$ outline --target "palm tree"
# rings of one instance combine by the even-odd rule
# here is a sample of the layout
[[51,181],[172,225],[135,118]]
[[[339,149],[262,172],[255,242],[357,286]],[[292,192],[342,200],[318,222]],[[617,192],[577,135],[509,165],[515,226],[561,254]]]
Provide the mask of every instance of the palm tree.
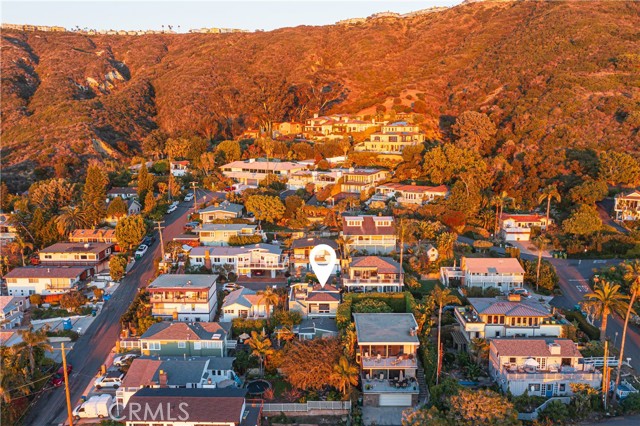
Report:
[[262,375],[266,364],[266,360],[268,356],[274,353],[270,339],[267,338],[265,334],[259,334],[255,331],[251,331],[251,338],[246,342],[252,350],[251,355],[258,357],[260,361],[260,371]]
[[25,249],[29,248],[32,253],[34,249],[34,245],[35,244],[26,242],[19,234],[16,234],[15,241],[17,244],[20,251],[23,267],[26,266],[25,257]]
[[354,386],[358,385],[359,371],[358,367],[352,364],[347,357],[341,356],[338,363],[333,366],[333,372],[330,377],[332,381],[336,384],[340,391],[346,396],[352,385]]
[[258,292],[259,298],[258,305],[264,304],[267,318],[269,318],[270,314],[270,310],[272,306],[276,306],[280,299],[279,294],[275,293],[271,287],[268,287],[264,290]]
[[74,230],[87,226],[87,220],[84,210],[79,206],[67,206],[62,209],[62,212],[55,220],[58,231],[61,236],[67,236]]
[[549,243],[548,239],[542,235],[534,240],[534,244],[538,247],[538,255],[536,273],[536,291],[538,291],[539,287],[540,272],[541,266],[542,257],[542,253],[545,249]]
[[550,185],[544,188],[539,196],[538,201],[539,204],[546,200],[547,204],[546,211],[546,221],[545,232],[549,227],[550,211],[551,201],[555,199],[557,203],[561,201],[561,196],[556,186],[554,185]]
[[425,303],[420,304],[416,304],[414,308],[414,313],[416,321],[418,325],[418,334],[422,335],[424,327],[430,319],[433,312],[433,309]]
[[627,308],[627,304],[628,296],[624,295],[620,292],[620,285],[603,280],[597,284],[593,292],[584,295],[594,306],[596,310],[596,316],[601,318],[600,337],[601,341],[605,341],[608,318],[612,313],[622,314]]
[[437,361],[437,369],[436,384],[438,384],[441,370],[441,361],[442,357],[441,344],[441,323],[443,307],[452,303],[458,302],[458,298],[454,295],[451,292],[448,288],[446,289],[436,286],[432,293],[433,303],[438,309],[438,323],[437,346],[437,352],[438,356]]
[[614,402],[617,397],[616,393],[620,382],[621,369],[624,356],[625,343],[629,320],[631,316],[634,312],[633,305],[637,299],[640,292],[640,261],[638,260],[633,261],[635,262],[623,264],[626,271],[625,276],[625,280],[630,283],[630,290],[631,296],[628,305],[623,328],[618,365],[613,393]]
[[512,199],[505,190],[493,197],[493,203],[496,207],[495,219],[494,230],[494,236],[497,237],[499,225],[499,220],[502,215],[504,207],[507,203],[511,203]]
[[36,368],[35,361],[35,355],[36,351],[44,351],[53,352],[53,348],[48,342],[48,335],[47,337],[48,325],[34,332],[32,325],[29,329],[23,330],[18,330],[18,333],[23,341],[18,346],[25,351],[29,361],[30,370],[31,374],[34,374]]
[[483,338],[474,338],[471,342],[471,348],[477,359],[478,363],[488,360],[490,346],[488,340]]
[[342,260],[346,260],[348,258],[349,254],[349,245],[353,243],[354,241],[352,237],[339,236],[336,241],[339,247]]
[[480,220],[481,224],[482,227],[486,229],[490,222],[494,220],[495,218],[495,214],[490,209],[486,209],[481,211],[478,215],[478,219]]

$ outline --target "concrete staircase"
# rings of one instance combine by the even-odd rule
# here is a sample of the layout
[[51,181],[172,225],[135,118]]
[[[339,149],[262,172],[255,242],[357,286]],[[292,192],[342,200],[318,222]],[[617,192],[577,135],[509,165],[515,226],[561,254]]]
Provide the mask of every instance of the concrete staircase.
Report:
[[419,359],[418,364],[418,368],[416,373],[416,377],[419,387],[419,406],[427,403],[429,399],[429,392],[428,387],[426,382],[425,373],[422,364]]

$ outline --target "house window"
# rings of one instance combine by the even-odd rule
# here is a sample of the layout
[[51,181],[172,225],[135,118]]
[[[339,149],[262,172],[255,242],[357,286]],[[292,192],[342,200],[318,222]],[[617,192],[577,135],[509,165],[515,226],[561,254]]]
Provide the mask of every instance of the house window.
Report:
[[38,283],[39,280],[36,278],[29,278],[28,281],[31,285],[32,284]]
[[511,357],[510,359],[509,357],[509,363],[514,364],[516,363],[516,359],[515,357]]
[[201,342],[194,342],[194,350],[201,350],[202,346]]
[[[150,350],[160,350],[161,348],[160,342],[149,342],[147,343],[149,351]],[[143,341],[143,350],[144,348],[145,343]]]
[[560,383],[559,386],[559,392],[566,392],[566,384],[564,383]]
[[186,342],[182,341],[179,341],[178,344],[178,348],[186,348]]
[[52,255],[48,254],[45,254],[44,257],[44,259],[52,259]]
[[319,313],[330,313],[330,308],[329,304],[323,303],[324,304],[319,304]]

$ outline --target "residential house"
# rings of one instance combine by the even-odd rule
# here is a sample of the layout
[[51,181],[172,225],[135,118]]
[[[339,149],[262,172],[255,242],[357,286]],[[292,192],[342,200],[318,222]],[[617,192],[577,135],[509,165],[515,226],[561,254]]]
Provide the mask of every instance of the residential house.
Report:
[[419,126],[402,122],[396,122],[382,126],[381,131],[372,133],[369,140],[364,142],[356,148],[357,150],[382,153],[391,153],[398,154],[402,152],[406,146],[416,145],[425,141],[425,135],[420,131]]
[[170,172],[173,176],[177,177],[181,177],[186,175],[189,171],[190,162],[187,160],[184,160],[180,161],[170,161]]
[[[129,402],[122,411],[126,426],[154,426],[159,424],[177,426],[259,426],[261,422],[261,404],[244,400],[248,389],[226,388],[221,389],[209,388],[142,388],[129,398]],[[170,420],[170,422],[163,422],[159,419]]]
[[534,299],[527,299],[515,294],[511,294],[506,297],[482,298],[469,298],[469,306],[456,307],[454,311],[455,317],[460,327],[460,331],[456,334],[464,339],[453,337],[456,344],[464,350],[469,349],[472,341],[477,338],[484,339],[506,337],[562,337],[564,329],[569,323],[561,315],[553,313],[549,307]]
[[123,406],[126,406],[130,398],[139,390],[143,388],[212,388],[234,386],[239,381],[233,370],[233,362],[236,357],[192,357],[184,359],[167,357],[142,357],[134,359],[128,369],[120,387],[116,391],[116,401]]
[[107,198],[112,199],[119,197],[125,200],[131,199],[133,198],[137,198],[138,194],[137,193],[137,187],[114,187],[107,191]]
[[302,314],[303,318],[330,317],[335,317],[341,299],[339,290],[332,285],[328,284],[323,285],[308,283],[297,283],[291,285],[289,296],[289,311],[297,310]]
[[111,243],[88,243],[59,242],[40,250],[39,255],[40,264],[44,266],[85,266],[91,270],[90,276],[108,269],[109,258],[115,246]]
[[343,285],[348,291],[367,292],[402,292],[404,284],[404,274],[400,264],[390,257],[368,256],[354,257],[351,262],[345,275],[342,280]]
[[[535,213],[525,214],[519,214],[503,213],[500,217],[499,224],[502,237],[506,241],[529,241],[532,228],[536,227],[542,230],[546,229],[548,224],[545,215]],[[552,221],[549,219],[549,225]]]
[[204,246],[228,246],[232,237],[262,237],[262,235],[257,229],[257,225],[237,224],[221,224],[207,223],[193,229],[194,233],[198,234],[200,244]]
[[[338,245],[333,239],[310,237],[308,238],[300,238],[292,241],[291,246],[292,255],[290,258],[291,265],[295,271],[299,271],[303,270],[310,271],[311,267],[309,256],[312,249],[318,245],[324,244],[334,249],[338,253]],[[336,274],[340,268],[340,262],[338,254],[331,273]]]
[[13,330],[4,330],[0,329],[0,346],[7,347],[7,348],[15,346],[23,343],[23,339],[17,331]]
[[16,237],[17,233],[15,226],[11,224],[10,219],[10,215],[4,213],[0,213],[0,244],[13,241]]
[[436,247],[431,244],[427,244],[426,248],[425,253],[429,262],[434,262],[438,260],[439,256],[439,252]]
[[453,279],[459,280],[462,285],[467,288],[479,288],[483,291],[489,288],[494,288],[499,290],[504,294],[509,293],[512,289],[522,287],[524,279],[524,271],[517,258],[471,258],[463,257],[461,261],[461,267],[441,267],[441,282],[448,286]]
[[419,343],[417,333],[418,325],[412,313],[354,313],[354,317],[357,340],[357,348],[356,359],[360,366],[362,376],[363,406],[413,406],[418,403],[419,387],[416,377],[419,368],[417,360]]
[[28,296],[32,294],[48,295],[55,294],[62,294],[77,288],[81,282],[90,276],[88,267],[79,266],[74,267],[64,266],[40,266],[32,267],[20,267],[14,269],[5,275],[6,284],[9,296]]
[[359,216],[353,216],[345,215],[343,218],[343,228],[341,234],[344,239],[348,241],[347,248],[349,250],[365,251],[369,253],[380,254],[388,254],[396,249],[396,243],[397,239],[394,224],[394,218],[391,216],[373,216],[369,215]]
[[254,159],[235,161],[221,166],[222,173],[227,177],[233,179],[237,182],[249,186],[256,186],[269,175],[273,174],[277,177],[282,178],[287,178],[293,173],[306,169],[307,165],[294,162],[266,161],[258,161]]
[[228,348],[235,348],[235,340],[226,341],[230,333],[230,324],[224,324],[213,322],[197,322],[193,323],[181,322],[171,322],[163,321],[152,325],[140,338],[141,354],[149,356],[167,356],[178,357],[205,356],[226,357]]
[[248,277],[257,276],[259,277],[269,275],[274,279],[278,274],[282,275],[288,270],[289,264],[288,255],[282,253],[282,249],[275,245],[263,243],[238,247],[222,246],[205,247],[203,246],[193,248],[189,254],[191,265],[209,267],[205,264],[210,261],[211,267],[227,267],[232,269],[232,271],[238,275],[245,275]]
[[377,183],[387,179],[391,176],[388,170],[364,168],[350,168],[349,170],[341,169],[342,173],[342,177],[339,181],[340,187],[340,192],[356,194],[358,198],[362,194],[366,194],[375,187]]
[[117,245],[117,241],[114,229],[109,228],[90,229],[76,229],[72,231],[69,237],[69,241],[75,243],[108,243]]
[[490,343],[489,366],[490,375],[504,392],[510,391],[511,395],[518,396],[526,392],[531,396],[540,396],[548,398],[553,396],[572,395],[571,384],[585,384],[598,389],[602,382],[602,374],[594,368],[593,364],[585,364],[581,354],[572,340],[555,338],[528,339],[492,339]]
[[614,200],[614,207],[615,219],[619,221],[633,221],[640,220],[640,190],[635,190],[626,194],[617,194]]
[[121,217],[115,216],[109,216],[109,215],[105,217],[104,222],[112,226],[116,226],[118,221],[123,217],[131,216],[140,214],[142,207],[141,203],[137,199],[133,198],[129,198],[124,201],[127,207],[127,211],[126,215]]
[[294,326],[293,333],[298,336],[298,340],[310,340],[316,338],[333,338],[338,337],[338,329],[335,317],[321,316],[314,316],[312,317],[303,318],[302,322],[298,326]]
[[211,223],[218,220],[230,220],[242,217],[244,206],[240,204],[236,204],[225,201],[221,203],[212,205],[198,211],[200,218],[204,224]]
[[[250,289],[243,287],[229,293],[224,299],[220,321],[223,322],[230,322],[236,318],[265,318],[267,315],[266,306],[262,301],[262,296]],[[274,307],[270,305],[269,311],[272,315]]]
[[274,138],[281,136],[297,135],[302,134],[304,127],[304,123],[294,122],[280,122],[276,123],[273,123],[272,128]]
[[153,316],[165,319],[180,321],[213,321],[217,307],[216,281],[219,275],[181,274],[162,274],[146,287],[150,295],[150,300]]
[[314,185],[314,189],[317,191],[322,189],[330,185],[335,185],[343,175],[343,169],[334,169],[329,171],[311,170],[302,170],[291,174],[287,182],[287,189],[292,190],[305,189],[310,184]]
[[29,298],[26,296],[0,296],[0,328],[5,329],[9,329],[17,327],[21,325],[24,316],[24,312],[28,309],[30,305]]
[[430,186],[416,185],[415,182],[409,185],[397,183],[387,183],[376,187],[376,193],[372,196],[371,200],[378,201],[385,201],[395,196],[397,202],[404,205],[422,205],[433,201],[437,198],[445,198],[448,194],[448,189],[446,185],[434,186]]

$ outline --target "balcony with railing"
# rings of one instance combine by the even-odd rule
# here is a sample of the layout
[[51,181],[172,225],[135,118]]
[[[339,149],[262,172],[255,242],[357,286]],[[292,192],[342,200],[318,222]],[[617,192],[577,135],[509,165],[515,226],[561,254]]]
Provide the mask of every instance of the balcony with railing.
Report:
[[288,268],[288,263],[282,262],[251,262],[239,261],[237,264],[237,268],[242,269],[255,269],[276,270],[280,270]]
[[399,377],[389,379],[382,372],[375,376],[371,376],[370,374],[364,373],[361,378],[363,393],[403,393],[414,394],[419,392],[419,386],[415,378],[411,377],[407,378]]
[[507,380],[512,381],[532,380],[551,381],[563,380],[570,381],[600,381],[602,376],[592,365],[578,364],[576,367],[564,365],[549,365],[543,368],[535,367],[526,365],[506,364],[502,366],[501,373]]
[[343,285],[346,286],[402,286],[403,283],[400,277],[394,278],[386,278],[376,277],[364,278],[356,277],[352,278],[345,277],[343,280]]
[[151,303],[155,304],[162,303],[179,303],[183,304],[194,303],[207,303],[209,299],[209,296],[192,296],[174,295],[170,295],[159,293],[152,293],[150,299]]

